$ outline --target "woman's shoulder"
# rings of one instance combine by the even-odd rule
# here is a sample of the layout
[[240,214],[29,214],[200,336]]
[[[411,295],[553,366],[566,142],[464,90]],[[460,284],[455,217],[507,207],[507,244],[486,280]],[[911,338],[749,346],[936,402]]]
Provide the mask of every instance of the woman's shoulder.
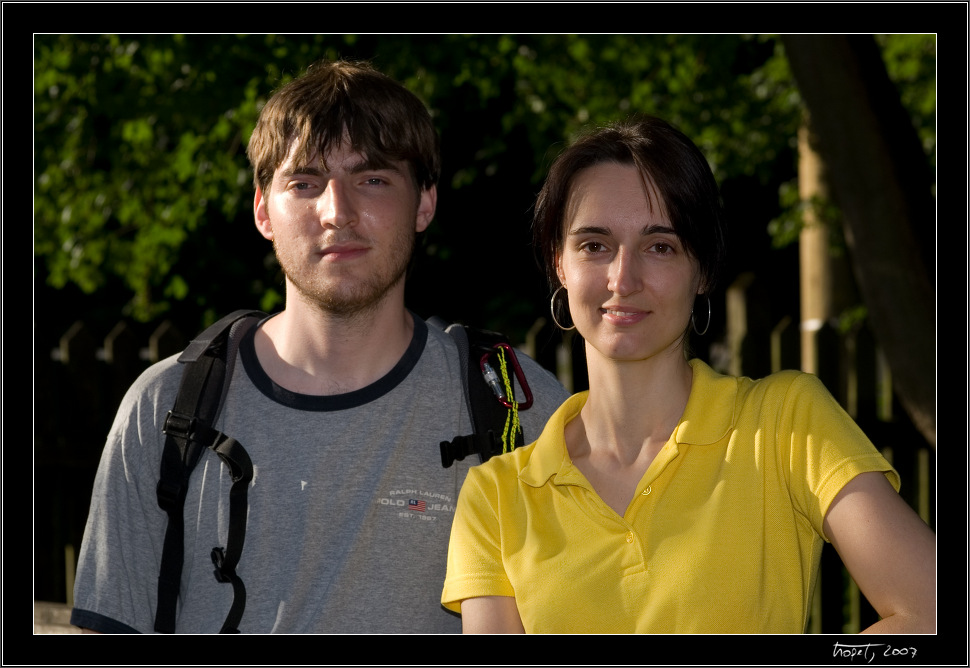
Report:
[[536,442],[517,448],[509,452],[496,455],[481,464],[469,468],[468,477],[473,477],[481,481],[491,481],[495,483],[511,479],[515,480],[521,471],[528,466],[536,449]]
[[765,400],[770,400],[785,403],[799,402],[834,401],[829,391],[818,377],[813,374],[797,370],[782,370],[758,379],[745,378],[742,386],[749,392],[759,395]]
[[774,397],[782,399],[794,396],[823,397],[828,396],[828,391],[817,376],[803,371],[792,369],[781,370],[762,377],[736,376],[719,373],[702,361],[694,359],[691,363],[698,381],[699,389],[703,391],[724,391],[730,388],[738,393],[740,399],[756,396],[762,398]]

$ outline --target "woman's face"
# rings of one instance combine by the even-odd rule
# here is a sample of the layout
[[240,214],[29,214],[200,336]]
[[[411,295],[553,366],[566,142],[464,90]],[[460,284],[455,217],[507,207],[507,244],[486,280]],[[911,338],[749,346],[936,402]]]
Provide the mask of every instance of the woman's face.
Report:
[[563,247],[557,259],[557,274],[567,290],[570,313],[578,331],[590,347],[606,358],[621,361],[643,360],[665,355],[679,355],[683,360],[683,342],[695,296],[702,290],[698,263],[691,257],[668,219],[658,192],[650,182],[652,206],[648,201],[641,175],[633,165],[602,163],[581,171],[574,177],[565,214],[565,231]]

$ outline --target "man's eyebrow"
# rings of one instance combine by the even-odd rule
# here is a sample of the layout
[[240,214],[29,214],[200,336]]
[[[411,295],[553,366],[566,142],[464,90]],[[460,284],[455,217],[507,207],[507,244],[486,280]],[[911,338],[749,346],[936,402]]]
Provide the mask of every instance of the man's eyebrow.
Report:
[[298,165],[291,168],[287,168],[280,171],[279,176],[283,178],[289,178],[295,175],[321,176],[323,175],[323,171],[316,167],[312,166],[306,166]]
[[[372,170],[391,171],[400,174],[404,174],[404,172],[400,167],[389,161],[381,161],[369,159],[362,159],[349,165],[348,171],[353,174],[358,174],[363,172]],[[297,165],[292,167],[283,169],[279,172],[279,176],[284,179],[293,177],[295,175],[302,175],[322,177],[327,175],[327,171],[314,166],[306,165]]]
[[390,171],[395,172],[400,174],[404,174],[403,170],[397,165],[390,161],[367,158],[362,159],[350,165],[348,171],[353,174],[357,174],[362,172],[371,170]]

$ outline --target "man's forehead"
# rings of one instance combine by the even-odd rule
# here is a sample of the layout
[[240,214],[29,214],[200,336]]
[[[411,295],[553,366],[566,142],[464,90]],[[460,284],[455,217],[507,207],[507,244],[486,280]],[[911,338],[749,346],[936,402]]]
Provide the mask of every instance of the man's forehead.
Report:
[[313,167],[322,171],[328,171],[340,166],[347,168],[358,169],[366,168],[371,169],[391,169],[406,173],[407,167],[405,161],[396,161],[380,157],[374,158],[360,150],[354,149],[346,134],[339,144],[328,147],[325,151],[321,151],[321,147],[311,147],[306,145],[306,140],[299,138],[295,138],[290,141],[289,149],[286,157],[276,170],[279,173],[302,167]]

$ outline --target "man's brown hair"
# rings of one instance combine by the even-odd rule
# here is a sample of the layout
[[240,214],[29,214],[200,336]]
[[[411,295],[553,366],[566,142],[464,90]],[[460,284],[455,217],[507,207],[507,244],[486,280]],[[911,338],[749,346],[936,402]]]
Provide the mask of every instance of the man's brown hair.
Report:
[[427,189],[436,184],[440,174],[440,161],[438,137],[428,111],[422,102],[402,85],[363,62],[323,61],[309,67],[305,74],[281,87],[264,106],[249,142],[247,153],[254,170],[254,183],[264,194],[268,192],[276,170],[286,159],[294,139],[299,141],[294,158],[298,164],[306,164],[315,156],[325,157],[347,137],[353,150],[377,165],[401,160],[409,164],[417,190]]

